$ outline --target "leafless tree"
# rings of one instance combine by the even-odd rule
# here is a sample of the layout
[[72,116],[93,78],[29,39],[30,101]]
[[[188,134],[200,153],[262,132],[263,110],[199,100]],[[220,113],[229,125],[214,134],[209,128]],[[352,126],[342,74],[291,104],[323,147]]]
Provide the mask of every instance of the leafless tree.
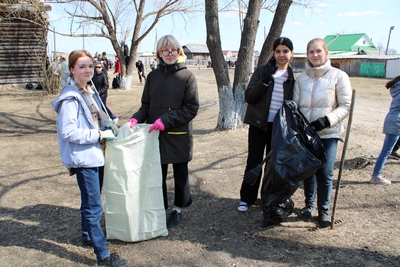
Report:
[[267,37],[264,42],[259,58],[258,62],[258,66],[266,64],[268,60],[272,55],[272,49],[273,43],[276,39],[280,37],[283,29],[288,11],[293,2],[292,0],[280,0],[277,5],[275,11],[273,20]]
[[388,55],[392,55],[397,54],[397,50],[393,48],[389,48],[387,53]]
[[[246,10],[241,37],[241,41],[235,68],[233,87],[230,82],[228,71],[222,52],[219,29],[218,14],[218,1],[205,0],[205,16],[207,31],[207,45],[209,49],[218,88],[220,108],[217,125],[217,129],[235,129],[242,124],[246,108],[246,104],[244,100],[244,92],[247,85],[250,72],[251,61],[253,56],[256,35],[258,28],[260,11],[262,7],[270,9],[276,6],[275,16],[271,26],[271,29],[262,49],[260,59],[263,63],[267,61],[267,57],[272,49],[272,44],[275,39],[280,36],[288,10],[293,2],[292,0],[267,1],[263,0],[250,0],[243,10]],[[238,2],[245,5],[244,0]]]
[[380,42],[378,42],[376,48],[377,46],[377,48],[379,52],[380,55],[381,53],[384,54],[384,49],[385,49],[382,43]]
[[[192,12],[196,12],[197,0],[189,0],[185,1],[173,0],[166,0],[152,1],[153,6],[147,5],[145,0],[117,0],[113,1],[99,0],[59,0],[56,2],[67,4],[65,8],[67,13],[71,19],[71,29],[69,33],[57,33],[65,36],[80,37],[100,37],[109,39],[121,63],[121,78],[120,89],[131,89],[132,76],[135,69],[136,55],[138,49],[141,42],[154,28],[163,17],[171,15],[180,15],[184,16]],[[129,57],[125,62],[124,47],[129,35],[131,38],[129,53]],[[85,33],[78,33],[82,27],[85,27]],[[149,22],[145,26],[145,22]]]

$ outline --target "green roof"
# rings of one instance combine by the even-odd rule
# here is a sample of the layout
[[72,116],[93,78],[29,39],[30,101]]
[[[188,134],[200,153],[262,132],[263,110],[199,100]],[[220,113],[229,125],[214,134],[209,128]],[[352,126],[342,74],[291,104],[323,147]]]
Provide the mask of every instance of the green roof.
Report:
[[[365,50],[377,50],[377,49],[370,38],[365,33],[362,33],[358,34],[347,34],[339,35],[341,34],[333,35],[328,35],[323,39],[327,42],[329,51],[348,52],[352,51]],[[363,38],[363,37],[369,42],[365,45],[366,44],[360,45],[356,45],[356,44],[359,40]]]

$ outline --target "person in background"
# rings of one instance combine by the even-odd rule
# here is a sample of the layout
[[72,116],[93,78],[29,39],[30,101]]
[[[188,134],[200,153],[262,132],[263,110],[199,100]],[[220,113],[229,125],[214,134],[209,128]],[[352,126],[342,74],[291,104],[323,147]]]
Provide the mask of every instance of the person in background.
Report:
[[111,130],[105,130],[104,125],[104,121],[101,110],[101,105],[99,96],[92,90],[88,84],[94,73],[93,62],[93,58],[90,53],[85,50],[75,50],[70,53],[69,58],[69,67],[71,74],[71,81],[63,90],[59,97],[52,101],[52,105],[58,116],[56,122],[59,148],[61,157],[63,163],[70,171],[70,175],[76,174],[76,178],[80,189],[81,197],[81,216],[82,244],[92,246],[97,258],[97,262],[98,266],[127,266],[129,261],[120,257],[115,254],[111,254],[106,245],[107,241],[105,236],[102,230],[100,222],[103,212],[99,181],[99,176],[103,175],[101,169],[104,165],[104,153],[102,147],[102,143],[108,138],[115,138]]
[[186,56],[180,43],[173,35],[165,35],[158,40],[157,47],[158,68],[150,72],[147,80],[145,84],[141,100],[141,107],[137,112],[133,114],[129,121],[131,129],[138,123],[146,123],[153,124],[148,131],[160,130],[159,138],[161,159],[163,196],[165,209],[168,209],[167,189],[166,182],[168,170],[168,164],[172,164],[175,190],[174,206],[167,222],[167,227],[172,227],[178,225],[182,217],[182,209],[192,204],[192,200],[189,180],[188,163],[192,158],[193,142],[192,121],[197,114],[199,107],[199,102],[196,77],[186,68],[185,60]]
[[116,75],[119,80],[119,77],[121,73],[121,67],[119,58],[116,55],[115,60],[115,65],[114,74],[116,74]]
[[[259,67],[255,70],[245,91],[245,100],[248,104],[244,120],[244,123],[249,124],[248,137],[248,153],[245,174],[262,162],[264,155],[269,153],[271,149],[271,138],[273,122],[275,116],[284,101],[292,99],[294,83],[294,77],[293,70],[289,64],[294,52],[292,42],[289,38],[281,37],[274,41],[273,46],[273,55],[267,64]],[[240,211],[247,211],[249,207],[254,204],[257,199],[261,178],[261,171],[256,182],[252,185],[243,180],[240,191],[240,202],[237,208]]]
[[108,76],[103,70],[103,65],[101,61],[95,61],[94,66],[95,64],[95,71],[92,80],[95,87],[98,92],[106,110],[109,116],[113,121],[115,125],[117,125],[119,120],[112,112],[108,107],[107,105],[107,101],[109,85],[109,81]]
[[146,82],[146,77],[144,71],[144,66],[141,60],[139,60],[136,62],[136,66],[139,78],[140,84],[142,84],[142,76]]
[[61,55],[60,60],[59,66],[61,81],[61,89],[65,88],[68,83],[69,83],[71,79],[71,75],[68,67],[68,63],[66,62],[66,58],[62,56]]
[[153,70],[157,68],[157,62],[155,58],[150,65],[150,69]]
[[103,67],[106,72],[106,74],[109,68],[108,58],[106,52],[102,52],[101,56],[101,60],[103,64]]
[[342,122],[349,114],[351,102],[352,89],[348,75],[344,72],[331,66],[327,44],[323,39],[316,38],[309,41],[307,48],[307,60],[305,64],[305,70],[296,78],[293,99],[298,105],[300,110],[320,137],[324,146],[326,155],[327,163],[312,176],[304,180],[305,207],[299,212],[299,217],[305,220],[311,219],[315,203],[315,199],[317,196],[318,220],[318,224],[322,229],[331,226],[331,219],[329,215],[330,201],[334,171],[334,165],[337,152],[338,140],[343,141],[344,127]]
[[130,58],[130,53],[128,45],[123,43],[122,46],[123,44],[123,51],[125,59],[126,67],[128,67]]
[[115,89],[120,87],[121,75],[121,63],[118,57],[116,55],[115,60],[115,66],[114,71],[115,77],[113,79],[112,84],[112,88]]
[[369,182],[373,184],[378,184],[387,185],[391,184],[391,181],[386,179],[381,175],[382,171],[387,159],[392,152],[392,151],[397,142],[398,143],[400,132],[400,75],[386,83],[386,88],[390,89],[390,93],[392,98],[390,109],[385,118],[383,129],[383,133],[385,134],[385,137],[382,149],[378,157],[371,177]]

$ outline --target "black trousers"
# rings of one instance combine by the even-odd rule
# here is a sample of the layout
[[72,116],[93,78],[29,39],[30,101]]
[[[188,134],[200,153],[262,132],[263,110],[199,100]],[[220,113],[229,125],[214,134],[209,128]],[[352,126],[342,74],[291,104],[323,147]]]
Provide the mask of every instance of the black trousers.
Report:
[[[249,126],[248,137],[248,154],[246,166],[245,173],[255,167],[262,162],[263,158],[270,152],[271,148],[272,127],[273,123],[269,122],[267,127],[267,131],[264,131],[258,128],[253,126]],[[254,204],[257,199],[260,184],[262,175],[262,171],[260,174],[255,184],[251,185],[243,181],[241,186],[240,193],[240,200],[250,205]]]
[[138,74],[140,82],[142,82],[142,76],[146,82],[146,77],[144,71],[145,70],[139,71],[138,69]]
[[[172,164],[173,168],[174,184],[175,191],[174,198],[174,206],[182,208],[187,207],[192,204],[191,193],[189,182],[188,169],[188,162],[183,163],[178,163]],[[162,170],[163,182],[162,186],[163,190],[164,205],[166,210],[168,209],[168,205],[167,190],[166,181],[168,170],[168,164],[162,164]]]

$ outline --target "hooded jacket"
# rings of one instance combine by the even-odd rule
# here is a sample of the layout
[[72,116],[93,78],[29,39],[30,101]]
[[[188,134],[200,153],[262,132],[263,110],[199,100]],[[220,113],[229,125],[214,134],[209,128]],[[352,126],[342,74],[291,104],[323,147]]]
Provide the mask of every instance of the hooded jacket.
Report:
[[390,88],[390,92],[392,99],[391,105],[388,114],[387,114],[384,122],[383,133],[386,134],[399,135],[400,137],[400,82],[397,82],[394,86]]
[[[99,139],[99,131],[95,127],[90,111],[82,95],[75,85],[67,85],[59,97],[58,97],[51,102],[55,111],[58,115],[56,120],[58,141],[61,159],[64,165],[68,168],[87,168],[104,166],[104,156]],[[100,99],[96,93],[93,96],[98,106],[101,107]],[[100,111],[101,120],[104,121],[101,112]]]
[[[274,73],[269,73],[265,70],[269,69],[273,69],[275,64],[275,60],[271,60],[265,65],[261,66],[257,68],[253,74],[247,87],[245,93],[245,100],[248,104],[244,119],[244,123],[254,126],[262,130],[267,131],[267,123],[272,95],[274,87],[274,79],[267,85],[263,83],[262,79],[262,75],[271,75]],[[293,95],[294,79],[294,73],[290,65],[287,70],[288,72],[288,78],[283,84],[284,96],[284,100],[291,100]]]
[[349,114],[351,100],[352,90],[349,77],[345,72],[331,66],[331,62],[328,58],[325,63],[319,67],[314,68],[309,61],[306,62],[305,69],[296,79],[294,90],[293,100],[299,105],[299,109],[310,123],[321,117],[327,116],[331,126],[317,132],[321,139],[337,138],[343,141],[344,129],[342,122]]
[[142,96],[140,109],[131,116],[137,119],[139,123],[145,123],[152,124],[160,117],[165,127],[165,131],[160,131],[159,139],[160,143],[161,164],[189,162],[192,158],[193,145],[192,126],[192,121],[197,114],[199,107],[199,102],[196,78],[187,68],[184,62],[171,65],[159,64],[157,69],[150,72],[147,79]]

